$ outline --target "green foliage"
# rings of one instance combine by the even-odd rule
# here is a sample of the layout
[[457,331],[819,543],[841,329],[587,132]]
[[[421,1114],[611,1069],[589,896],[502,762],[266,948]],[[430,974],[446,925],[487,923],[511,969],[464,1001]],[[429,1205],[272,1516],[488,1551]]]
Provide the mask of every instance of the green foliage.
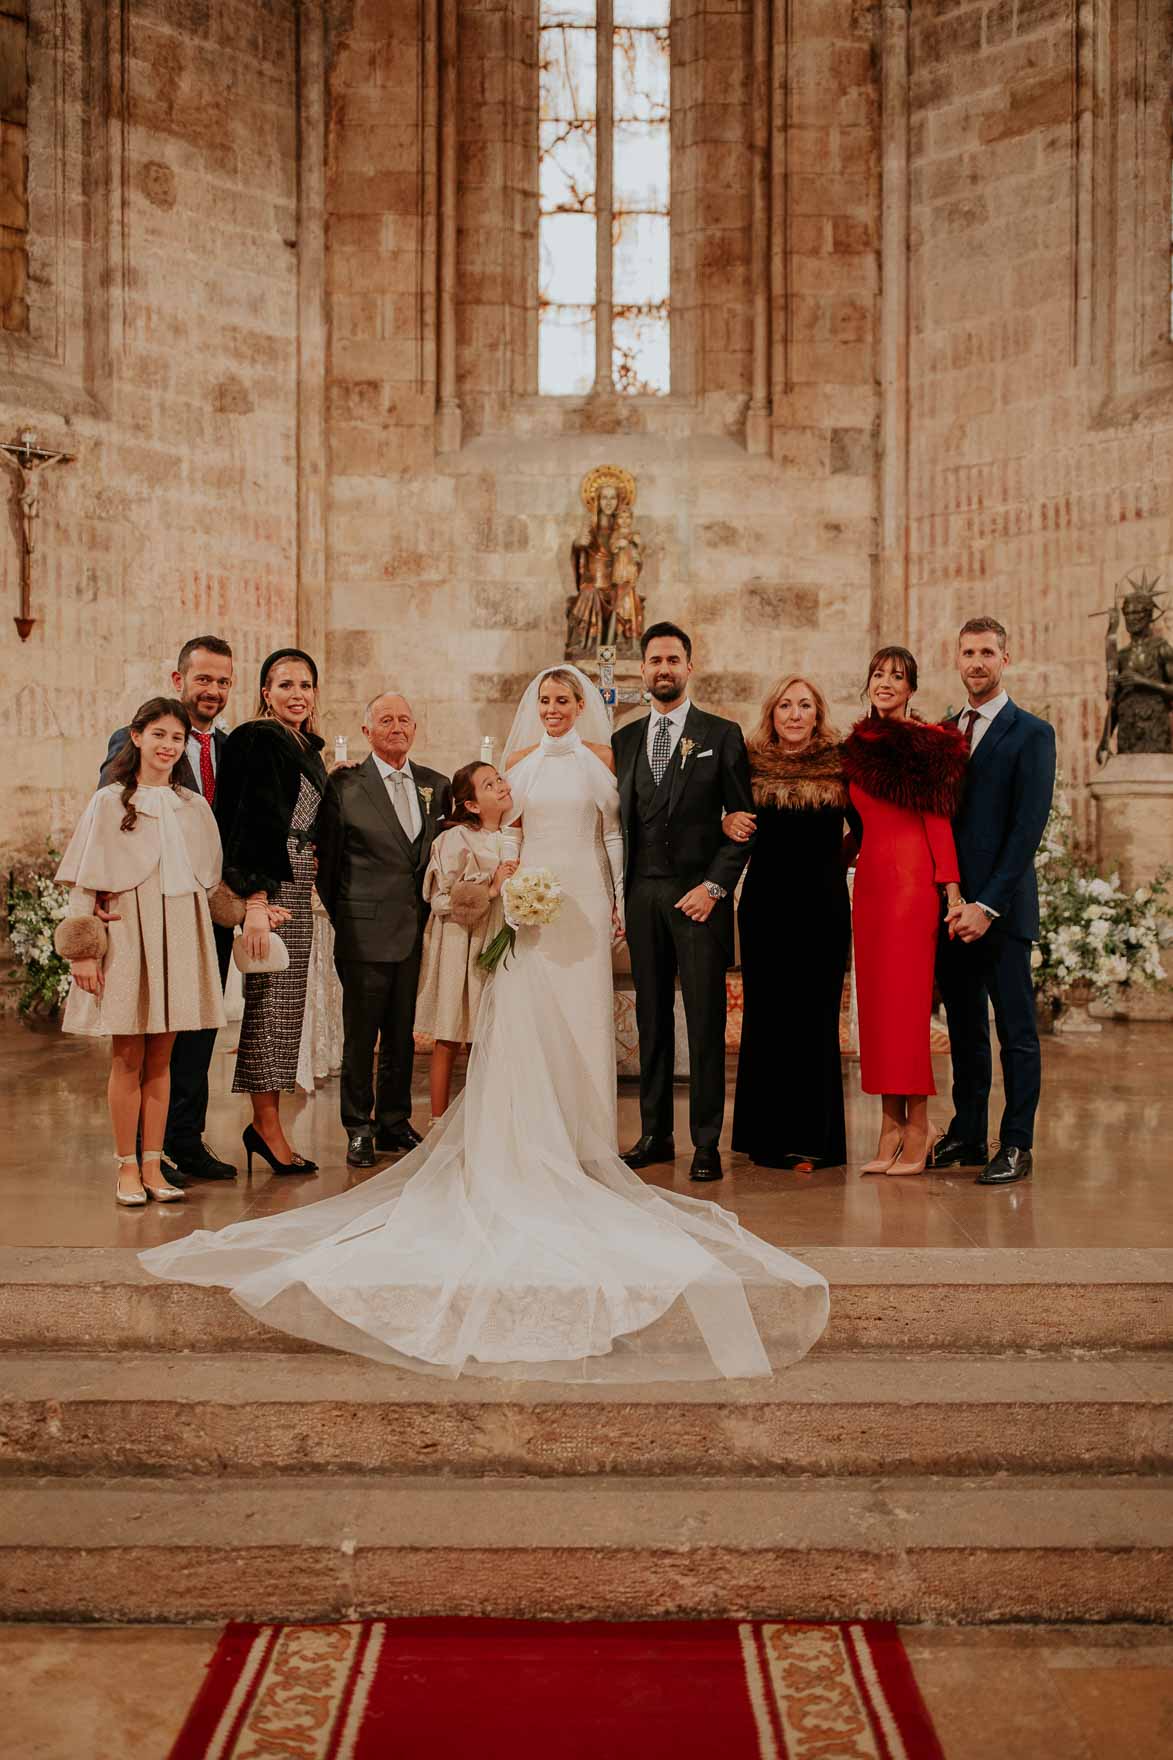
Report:
[[17,1006],[22,1014],[33,1012],[56,1014],[69,991],[70,967],[54,949],[53,936],[57,923],[66,915],[70,889],[52,879],[60,860],[60,853],[47,846],[45,859],[33,868],[10,874],[7,905],[8,931],[14,954],[23,968],[12,980],[21,987]]

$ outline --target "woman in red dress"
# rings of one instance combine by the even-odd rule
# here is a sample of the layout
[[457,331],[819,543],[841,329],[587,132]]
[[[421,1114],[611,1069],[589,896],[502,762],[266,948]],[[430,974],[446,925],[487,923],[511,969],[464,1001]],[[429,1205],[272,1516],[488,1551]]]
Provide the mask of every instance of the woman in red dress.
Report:
[[909,705],[917,686],[916,658],[902,647],[884,647],[871,659],[866,690],[871,712],[853,728],[843,752],[851,804],[860,823],[861,847],[854,886],[853,918],[862,1090],[882,1095],[883,1116],[876,1158],[861,1169],[866,1173],[914,1174],[924,1172],[929,1148],[927,1097],[935,1093],[930,1054],[930,1019],[942,887],[950,905],[960,900],[959,871],[950,821],[959,801],[967,757],[966,740],[957,730],[929,724],[910,714]]

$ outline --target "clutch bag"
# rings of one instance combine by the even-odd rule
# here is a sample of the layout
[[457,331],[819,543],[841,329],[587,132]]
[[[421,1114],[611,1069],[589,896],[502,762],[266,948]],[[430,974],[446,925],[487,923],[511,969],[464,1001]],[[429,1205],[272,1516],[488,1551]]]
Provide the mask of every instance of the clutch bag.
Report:
[[490,907],[489,884],[487,879],[481,882],[464,880],[458,881],[452,886],[449,896],[450,903],[449,914],[452,920],[466,930],[472,929],[488,916]]
[[275,933],[270,931],[268,956],[263,960],[250,956],[245,952],[243,936],[237,935],[233,940],[232,955],[235,965],[242,974],[270,974],[284,972],[289,966],[288,950],[283,940]]

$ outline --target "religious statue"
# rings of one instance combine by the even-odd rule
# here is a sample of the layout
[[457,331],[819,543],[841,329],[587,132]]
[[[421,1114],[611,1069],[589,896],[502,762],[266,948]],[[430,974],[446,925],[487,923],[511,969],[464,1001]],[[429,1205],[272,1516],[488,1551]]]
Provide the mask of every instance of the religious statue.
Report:
[[[1143,572],[1139,583],[1128,579],[1128,591],[1120,605],[1114,605],[1109,614],[1106,648],[1108,712],[1096,757],[1101,766],[1111,757],[1111,735],[1116,730],[1118,753],[1173,753],[1173,728],[1169,711],[1173,705],[1173,645],[1153,632],[1153,626],[1163,614],[1156,591],[1157,579],[1150,583]],[[1122,613],[1130,644],[1119,650],[1117,635]]]
[[20,433],[19,443],[0,443],[0,452],[15,464],[19,477],[17,497],[21,532],[21,612],[14,620],[21,640],[27,640],[35,621],[31,614],[31,570],[36,538],[36,524],[40,511],[41,474],[55,464],[72,462],[74,455],[38,447],[38,435],[29,428]]
[[620,658],[638,657],[644,622],[644,601],[638,590],[643,564],[642,538],[634,526],[635,478],[621,467],[605,465],[591,470],[582,481],[581,496],[588,515],[571,548],[576,592],[568,599],[566,659],[596,658],[600,646],[613,647]]

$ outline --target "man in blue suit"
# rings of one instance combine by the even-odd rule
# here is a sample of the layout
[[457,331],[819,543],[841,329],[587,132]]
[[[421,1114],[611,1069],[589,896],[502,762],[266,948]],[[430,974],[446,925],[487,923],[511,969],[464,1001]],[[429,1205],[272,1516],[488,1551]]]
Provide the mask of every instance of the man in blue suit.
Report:
[[[1055,734],[1050,724],[1016,706],[1001,683],[1009,658],[1006,629],[991,617],[977,617],[966,622],[959,633],[958,666],[968,704],[954,720],[968,739],[970,756],[964,795],[953,825],[964,901],[947,911],[938,945],[937,976],[950,1030],[954,1117],[932,1160],[935,1168],[979,1166],[978,1185],[999,1186],[1016,1182],[1031,1174],[1034,1120],[1041,1090],[1041,1061],[1030,962],[1032,944],[1039,934],[1039,906],[1034,860],[1050,811],[1055,775]],[[996,1153],[988,1156],[987,1117],[992,1074],[989,1017],[992,1000],[1004,1081],[1005,1101]]]

